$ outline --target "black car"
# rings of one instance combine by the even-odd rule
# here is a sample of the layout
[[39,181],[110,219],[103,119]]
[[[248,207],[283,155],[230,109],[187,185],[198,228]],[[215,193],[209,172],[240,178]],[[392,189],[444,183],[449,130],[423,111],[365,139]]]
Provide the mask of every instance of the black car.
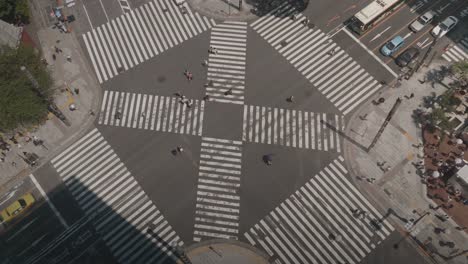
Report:
[[417,48],[412,47],[410,48],[409,48],[403,52],[397,57],[395,61],[398,66],[402,67],[406,66],[414,60],[419,56],[420,52]]

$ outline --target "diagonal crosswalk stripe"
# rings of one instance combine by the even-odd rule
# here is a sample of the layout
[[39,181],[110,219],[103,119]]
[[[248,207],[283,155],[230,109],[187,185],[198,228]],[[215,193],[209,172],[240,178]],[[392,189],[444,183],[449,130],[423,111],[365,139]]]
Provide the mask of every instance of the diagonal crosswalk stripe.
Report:
[[[216,24],[214,20],[202,17],[197,13],[192,13],[187,3],[178,6],[172,0],[153,0],[135,9],[127,9],[124,14],[82,35],[82,38],[99,82],[102,83],[116,76],[120,73],[134,67],[175,46],[211,28]],[[188,11],[184,14],[180,8],[184,8]]]
[[[302,23],[305,18],[302,14],[298,14],[296,20],[291,19],[291,15],[298,12],[291,4],[285,2],[281,4],[266,15],[250,24],[253,29],[282,55],[313,85],[324,95],[329,99],[334,99],[331,101],[345,116],[354,110],[357,106],[379,90],[382,86],[358,64],[342,49],[330,38],[319,29],[314,28],[312,29]],[[363,94],[358,86],[361,82],[356,81],[359,79],[369,84],[366,88],[366,92]],[[340,100],[346,96],[347,100]],[[337,93],[342,96],[336,97]],[[346,93],[341,92],[346,89]]]
[[166,261],[170,258],[176,262],[176,247],[183,245],[183,243],[125,166],[98,130],[94,129],[57,156],[51,160],[52,164],[84,212],[94,225],[113,254],[120,263],[151,263],[155,261],[159,263]]
[[[344,159],[340,156],[311,179],[265,217],[243,234],[248,242],[253,245],[265,250],[272,259],[276,259],[275,263],[358,263],[374,249],[376,244],[381,243],[394,229],[390,224],[350,182],[347,178],[347,172],[343,165]],[[380,222],[380,228],[374,228],[372,222]]]

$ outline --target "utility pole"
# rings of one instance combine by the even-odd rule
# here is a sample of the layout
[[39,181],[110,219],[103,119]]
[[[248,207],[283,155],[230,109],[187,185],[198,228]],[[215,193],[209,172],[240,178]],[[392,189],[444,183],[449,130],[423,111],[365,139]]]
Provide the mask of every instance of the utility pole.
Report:
[[61,111],[54,102],[47,99],[46,97],[39,88],[39,85],[37,81],[25,66],[21,66],[20,68],[31,82],[33,86],[34,90],[40,98],[41,98],[46,102],[48,106],[48,110],[51,112],[58,118],[67,126],[71,126],[71,124],[67,118],[65,117]]

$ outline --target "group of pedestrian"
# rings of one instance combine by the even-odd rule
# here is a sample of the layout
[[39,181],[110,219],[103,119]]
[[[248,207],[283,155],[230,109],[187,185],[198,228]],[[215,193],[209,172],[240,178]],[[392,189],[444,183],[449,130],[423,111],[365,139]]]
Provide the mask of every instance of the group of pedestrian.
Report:
[[390,170],[391,168],[391,166],[389,166],[385,167],[386,161],[382,161],[384,162],[377,162],[377,166],[383,171],[386,172]]
[[184,72],[184,75],[190,82],[193,78],[193,74],[186,69]]
[[179,103],[184,104],[189,108],[193,105],[193,101],[192,99],[188,99],[180,92],[176,92],[175,94],[179,99]]

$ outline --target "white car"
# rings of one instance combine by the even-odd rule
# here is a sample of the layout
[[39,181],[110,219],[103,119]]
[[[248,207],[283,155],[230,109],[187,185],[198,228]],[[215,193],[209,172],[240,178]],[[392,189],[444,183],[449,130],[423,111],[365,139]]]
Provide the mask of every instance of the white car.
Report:
[[410,24],[409,28],[415,33],[419,31],[428,24],[431,23],[436,14],[432,11],[428,11],[422,15],[412,23]]
[[449,16],[432,29],[431,33],[434,37],[439,38],[440,38],[446,34],[457,25],[458,21],[458,19],[457,18],[453,16]]

